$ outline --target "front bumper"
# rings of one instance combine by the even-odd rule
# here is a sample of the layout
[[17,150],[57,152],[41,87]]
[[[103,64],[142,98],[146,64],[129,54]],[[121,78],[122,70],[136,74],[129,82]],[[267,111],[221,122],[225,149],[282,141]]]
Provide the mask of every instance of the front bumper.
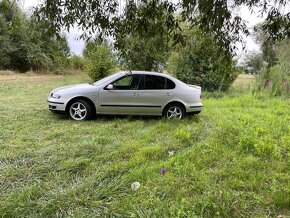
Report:
[[48,101],[48,104],[49,110],[54,111],[65,111],[65,107],[66,107],[65,103],[57,100],[56,99],[48,98],[47,103]]

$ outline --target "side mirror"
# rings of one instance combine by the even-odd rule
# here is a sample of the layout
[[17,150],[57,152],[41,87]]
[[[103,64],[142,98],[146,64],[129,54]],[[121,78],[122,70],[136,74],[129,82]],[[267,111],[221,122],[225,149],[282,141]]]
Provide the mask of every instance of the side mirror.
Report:
[[106,89],[111,90],[115,89],[114,88],[113,84],[109,84],[106,88]]

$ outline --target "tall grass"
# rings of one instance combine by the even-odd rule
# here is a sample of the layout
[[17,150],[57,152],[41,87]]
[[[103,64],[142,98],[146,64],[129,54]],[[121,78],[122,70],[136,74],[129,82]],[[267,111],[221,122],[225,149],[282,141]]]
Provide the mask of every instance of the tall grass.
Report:
[[[288,101],[274,98],[252,96],[250,92],[245,91],[236,96],[237,91],[217,97],[204,95],[204,110],[197,116],[191,116],[179,121],[170,121],[152,117],[99,117],[95,120],[87,122],[77,122],[52,114],[47,110],[46,97],[51,89],[58,86],[88,81],[88,79],[74,76],[57,76],[44,79],[30,78],[0,82],[0,119],[1,123],[0,138],[0,217],[7,217],[276,217],[280,215],[290,216],[290,176],[289,172],[290,160],[290,113]],[[131,184],[137,181],[142,185],[135,191],[131,189]],[[163,177],[159,171],[164,165],[166,172]],[[174,151],[174,155],[169,155],[169,151]]]

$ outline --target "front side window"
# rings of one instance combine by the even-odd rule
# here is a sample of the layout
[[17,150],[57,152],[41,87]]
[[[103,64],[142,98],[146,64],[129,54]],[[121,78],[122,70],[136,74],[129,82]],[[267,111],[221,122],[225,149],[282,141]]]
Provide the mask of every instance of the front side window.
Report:
[[131,90],[138,89],[140,78],[140,76],[138,75],[128,75],[119,79],[113,83],[114,89],[121,90]]
[[143,88],[146,90],[152,90],[165,89],[166,79],[166,78],[160,76],[150,75],[145,75],[144,79],[144,83]]

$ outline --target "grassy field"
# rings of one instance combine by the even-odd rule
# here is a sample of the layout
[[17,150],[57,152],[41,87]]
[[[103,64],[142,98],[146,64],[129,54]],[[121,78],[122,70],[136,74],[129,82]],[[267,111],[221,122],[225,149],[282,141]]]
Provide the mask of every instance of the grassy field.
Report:
[[[102,117],[86,122],[76,122],[51,113],[47,109],[46,98],[51,89],[59,86],[89,81],[85,75],[73,76],[1,75],[0,83],[0,217],[163,217],[267,217],[290,217],[290,101],[276,98],[269,98],[262,94],[252,96],[249,88],[253,79],[247,76],[239,77],[229,94],[204,94],[204,111],[196,116],[188,117],[180,121],[169,121],[159,118],[125,117]],[[142,185],[135,191],[131,189],[131,184],[136,181]],[[166,167],[166,174],[162,176],[159,169]]]

